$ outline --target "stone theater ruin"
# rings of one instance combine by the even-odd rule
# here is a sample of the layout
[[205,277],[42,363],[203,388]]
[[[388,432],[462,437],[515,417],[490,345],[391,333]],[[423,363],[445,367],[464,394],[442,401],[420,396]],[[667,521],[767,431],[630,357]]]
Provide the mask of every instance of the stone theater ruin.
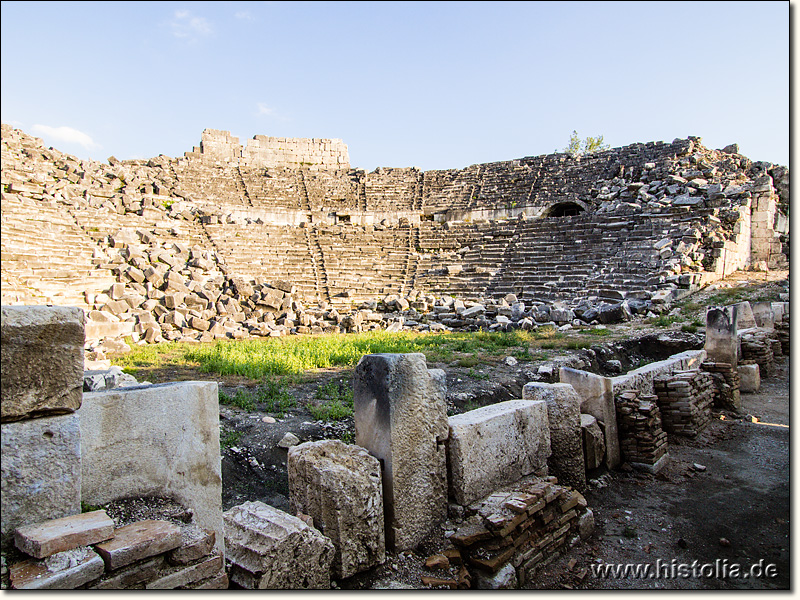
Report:
[[[347,146],[340,140],[255,137],[243,145],[226,131],[204,130],[199,146],[175,159],[85,161],[44,146],[41,140],[2,124],[2,528],[4,581],[14,588],[109,589],[323,588],[384,563],[388,553],[414,549],[450,519],[456,527],[420,582],[421,587],[490,588],[523,586],[544,565],[593,534],[593,515],[585,497],[588,471],[628,465],[655,474],[670,460],[668,435],[695,436],[708,426],[712,409],[740,410],[740,392],[772,374],[774,357],[788,354],[789,302],[746,302],[708,310],[704,348],[681,352],[627,373],[606,376],[562,365],[549,380],[528,382],[518,398],[447,417],[445,372],[428,368],[423,354],[378,354],[363,356],[354,374],[356,445],[333,441],[294,444],[287,457],[293,515],[255,499],[222,512],[218,384],[205,382],[119,387],[106,358],[135,344],[371,331],[509,331],[611,324],[668,312],[672,303],[738,270],[789,270],[789,170],[742,156],[734,144],[718,151],[704,147],[698,137],[635,145],[577,156],[561,153],[452,169],[380,168],[370,173],[350,166]],[[99,505],[136,497],[170,497],[169,507],[136,520],[112,519]]]

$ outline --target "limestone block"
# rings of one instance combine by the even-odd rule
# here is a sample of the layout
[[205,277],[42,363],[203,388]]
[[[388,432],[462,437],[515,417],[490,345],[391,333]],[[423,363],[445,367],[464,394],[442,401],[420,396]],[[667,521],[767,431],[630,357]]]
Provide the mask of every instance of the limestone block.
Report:
[[75,411],[81,406],[83,382],[84,312],[78,308],[51,306],[3,306],[0,310],[0,351],[2,375],[0,382],[0,419],[5,422],[49,414],[61,414]]
[[739,365],[738,370],[740,378],[740,382],[739,391],[743,393],[750,393],[759,392],[761,380],[760,377],[760,369],[758,364],[749,364],[747,365]]
[[15,545],[25,553],[36,558],[44,558],[60,552],[109,540],[115,536],[113,522],[103,509],[51,520],[41,523],[19,527],[15,532]]
[[224,561],[222,555],[218,553],[194,565],[184,566],[169,567],[161,571],[158,578],[146,584],[145,589],[178,589],[188,587],[198,582],[211,578],[215,578],[224,574]]
[[200,528],[191,523],[181,527],[182,544],[167,554],[170,563],[176,565],[187,564],[211,553],[215,543],[215,532]]
[[258,501],[251,501],[234,507],[224,513],[225,537],[228,558],[232,564],[231,579],[238,584],[250,589],[330,589],[330,567],[334,553],[334,546],[330,540],[298,518]]
[[448,421],[450,433],[447,444],[450,493],[460,505],[467,505],[501,487],[546,467],[551,448],[550,431],[548,424],[547,407],[545,401],[512,400],[491,405],[450,417]]
[[30,560],[12,565],[10,569],[11,587],[17,589],[74,589],[100,577],[104,571],[104,565],[102,559],[89,547],[80,547],[68,551],[60,552],[42,560]]
[[747,329],[757,327],[757,325],[750,301],[745,301],[732,305],[736,307],[738,315],[738,321],[737,325],[739,330]]
[[1,479],[2,535],[4,541],[18,527],[33,524],[80,513],[81,489],[81,433],[79,417],[75,414],[71,414],[2,424],[2,460],[0,464]]
[[[736,366],[739,352],[738,329],[740,324],[739,317],[739,305],[721,307],[709,307],[706,314],[706,335],[705,348],[709,361],[727,363]],[[743,303],[750,307],[749,303]]]
[[223,551],[222,513],[218,391],[216,382],[180,382],[176,383],[123,388],[85,394],[83,404],[78,413],[81,425],[82,497],[84,501],[99,505],[112,500],[137,495],[171,495],[176,501],[193,510],[197,526],[215,531],[217,551]]
[[608,468],[613,468],[621,463],[621,456],[612,382],[609,378],[562,366],[559,371],[560,382],[571,384],[581,399],[580,412],[592,415],[603,425],[605,437],[606,453],[605,461]]
[[771,330],[774,329],[775,318],[772,306],[772,302],[768,301],[752,302],[751,307],[757,327]]
[[314,526],[333,542],[335,549],[332,567],[335,578],[348,577],[385,561],[384,514],[380,462],[359,446],[344,444],[336,439],[310,442],[289,448],[288,456],[288,476],[291,501],[295,510],[314,518]]
[[553,384],[534,382],[529,382],[523,388],[523,400],[545,401],[548,415],[551,454],[548,460],[549,474],[557,477],[560,483],[582,491],[586,489],[585,466],[582,439],[580,409],[581,399],[571,385],[564,383]]
[[445,395],[445,375],[443,371],[427,369],[425,356],[421,354],[375,354],[362,357],[355,370],[354,395],[356,442],[382,462],[383,497],[386,516],[386,545],[399,550],[413,548],[446,517],[447,493],[446,453],[444,445],[448,435]]
[[173,523],[157,520],[144,520],[127,525],[115,530],[113,539],[99,544],[95,548],[109,570],[115,570],[136,561],[170,551],[180,546],[183,541],[180,528]]
[[602,464],[605,454],[605,443],[603,433],[595,417],[587,414],[581,414],[581,425],[585,465],[587,470],[599,468]]

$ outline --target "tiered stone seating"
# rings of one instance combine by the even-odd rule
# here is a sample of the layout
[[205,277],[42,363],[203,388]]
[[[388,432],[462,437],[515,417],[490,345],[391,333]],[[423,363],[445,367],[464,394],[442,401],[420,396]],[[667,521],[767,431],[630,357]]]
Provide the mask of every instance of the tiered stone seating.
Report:
[[270,169],[246,167],[240,167],[240,173],[250,202],[254,207],[267,209],[274,208],[297,209],[304,205],[304,193],[297,169]]
[[308,243],[304,229],[288,226],[278,226],[252,223],[244,224],[229,224],[209,224],[205,226],[209,237],[226,265],[230,274],[252,279],[260,278],[269,283],[270,280],[279,279],[290,281],[304,294],[314,296],[317,292],[317,283]]
[[248,206],[247,192],[238,167],[207,165],[200,162],[181,159],[173,164],[178,188],[182,194],[187,195],[196,201],[219,206],[229,205]]
[[437,171],[428,171],[424,173],[423,202],[426,214],[431,214],[439,211],[452,209],[459,210],[465,210],[471,207],[473,203],[473,198],[479,187],[480,165],[473,165],[464,169],[456,169]]
[[375,230],[358,226],[322,227],[316,230],[324,258],[324,265],[331,296],[335,298],[350,290],[354,290],[356,294],[349,297],[357,299],[370,299],[378,294],[382,295],[400,293],[407,284],[409,265],[409,236],[413,234],[409,228],[397,229]]
[[366,176],[365,189],[366,208],[379,212],[392,212],[400,210],[412,210],[417,209],[421,206],[423,193],[422,173],[418,168],[380,168]]
[[303,172],[304,181],[308,196],[310,206],[313,211],[332,212],[359,210],[359,202],[366,178],[363,171],[350,170],[346,172],[313,171]]
[[65,209],[53,201],[41,201],[10,193],[3,194],[2,207],[2,282],[4,298],[16,296],[19,301],[41,304],[45,303],[87,307],[85,292],[108,289],[116,279],[108,269],[98,269],[93,263],[94,252],[97,246],[75,222]]

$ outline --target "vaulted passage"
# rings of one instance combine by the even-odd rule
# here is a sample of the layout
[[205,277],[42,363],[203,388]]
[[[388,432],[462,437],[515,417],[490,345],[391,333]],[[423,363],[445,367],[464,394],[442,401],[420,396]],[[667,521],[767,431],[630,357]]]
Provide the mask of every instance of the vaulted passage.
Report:
[[543,217],[563,217],[576,216],[585,211],[585,208],[574,202],[565,202],[561,203],[555,204],[547,209],[543,215]]

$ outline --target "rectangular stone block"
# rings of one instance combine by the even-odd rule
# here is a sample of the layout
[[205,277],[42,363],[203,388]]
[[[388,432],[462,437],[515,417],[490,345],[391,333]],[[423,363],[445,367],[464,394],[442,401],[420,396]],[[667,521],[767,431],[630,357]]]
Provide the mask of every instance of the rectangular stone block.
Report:
[[298,518],[258,501],[237,505],[224,513],[227,558],[231,563],[231,578],[238,584],[249,589],[330,589],[330,567],[334,553],[334,546],[330,540]]
[[180,528],[173,523],[157,520],[145,520],[121,527],[114,532],[114,539],[98,544],[95,548],[104,561],[108,570],[118,569],[139,560],[167,552],[181,545],[182,539]]
[[746,365],[739,365],[738,370],[740,381],[739,391],[743,393],[753,393],[759,391],[761,382],[760,377],[760,369],[758,364],[750,364]]
[[562,485],[567,485],[581,491],[586,489],[585,465],[581,429],[580,397],[571,385],[564,383],[553,384],[534,382],[529,382],[523,387],[522,396],[524,400],[546,402],[549,427],[551,453],[548,460],[549,474],[555,476]]
[[224,573],[224,562],[221,554],[218,554],[194,565],[173,567],[167,568],[165,573],[157,579],[146,584],[145,588],[149,590],[154,589],[174,589],[187,587],[194,583],[213,577],[216,577]]
[[621,456],[612,381],[608,378],[583,371],[562,367],[559,372],[560,383],[570,383],[581,399],[580,412],[592,415],[603,425],[605,435],[606,453],[606,464],[608,468],[613,468],[621,463]]
[[222,528],[222,486],[219,441],[219,417],[218,388],[216,382],[180,382],[167,384],[123,388],[85,394],[83,404],[79,412],[82,435],[82,500],[98,505],[124,497],[168,494],[181,504],[193,510],[197,526],[215,531],[217,551],[224,551],[224,536]]
[[546,467],[550,451],[550,433],[547,415],[547,407],[544,401],[512,400],[495,404],[457,415],[449,417],[449,437],[447,442],[448,472],[451,496],[461,505],[467,505],[500,487],[514,482],[527,475]]
[[446,518],[447,504],[446,442],[448,433],[445,398],[445,375],[443,371],[427,369],[425,355],[420,354],[375,354],[362,357],[354,372],[354,398],[356,443],[365,448],[382,463],[382,471],[386,542],[388,547],[400,550],[413,548]]
[[2,538],[4,542],[11,536],[16,528],[81,513],[81,433],[79,416],[72,414],[2,424],[2,460],[0,464],[0,502],[2,506]]
[[335,549],[332,568],[335,578],[348,577],[385,561],[384,515],[380,462],[359,446],[344,444],[336,439],[315,442],[308,442],[290,448],[288,454],[288,474],[291,503],[296,511],[311,516],[316,527],[333,542]]
[[187,564],[204,556],[210,553],[215,545],[215,534],[213,531],[201,529],[193,524],[189,524],[181,527],[182,541],[181,545],[168,553],[167,557],[171,564],[178,565]]
[[103,509],[59,518],[36,524],[20,527],[15,532],[15,546],[24,552],[36,558],[44,558],[54,554],[82,546],[86,546],[106,541],[114,537],[114,524]]
[[42,560],[30,560],[12,565],[10,569],[10,579],[12,588],[16,589],[63,590],[75,589],[100,577],[104,571],[103,560],[89,547],[80,547],[68,551],[60,552]]
[[739,347],[738,335],[739,319],[739,305],[733,305],[722,307],[709,307],[706,313],[706,335],[705,348],[709,361],[727,363],[734,366],[738,363]]
[[5,422],[40,416],[69,413],[79,409],[82,400],[84,339],[84,312],[78,308],[51,306],[3,306],[0,310],[0,360],[2,371],[0,403],[0,419]]

